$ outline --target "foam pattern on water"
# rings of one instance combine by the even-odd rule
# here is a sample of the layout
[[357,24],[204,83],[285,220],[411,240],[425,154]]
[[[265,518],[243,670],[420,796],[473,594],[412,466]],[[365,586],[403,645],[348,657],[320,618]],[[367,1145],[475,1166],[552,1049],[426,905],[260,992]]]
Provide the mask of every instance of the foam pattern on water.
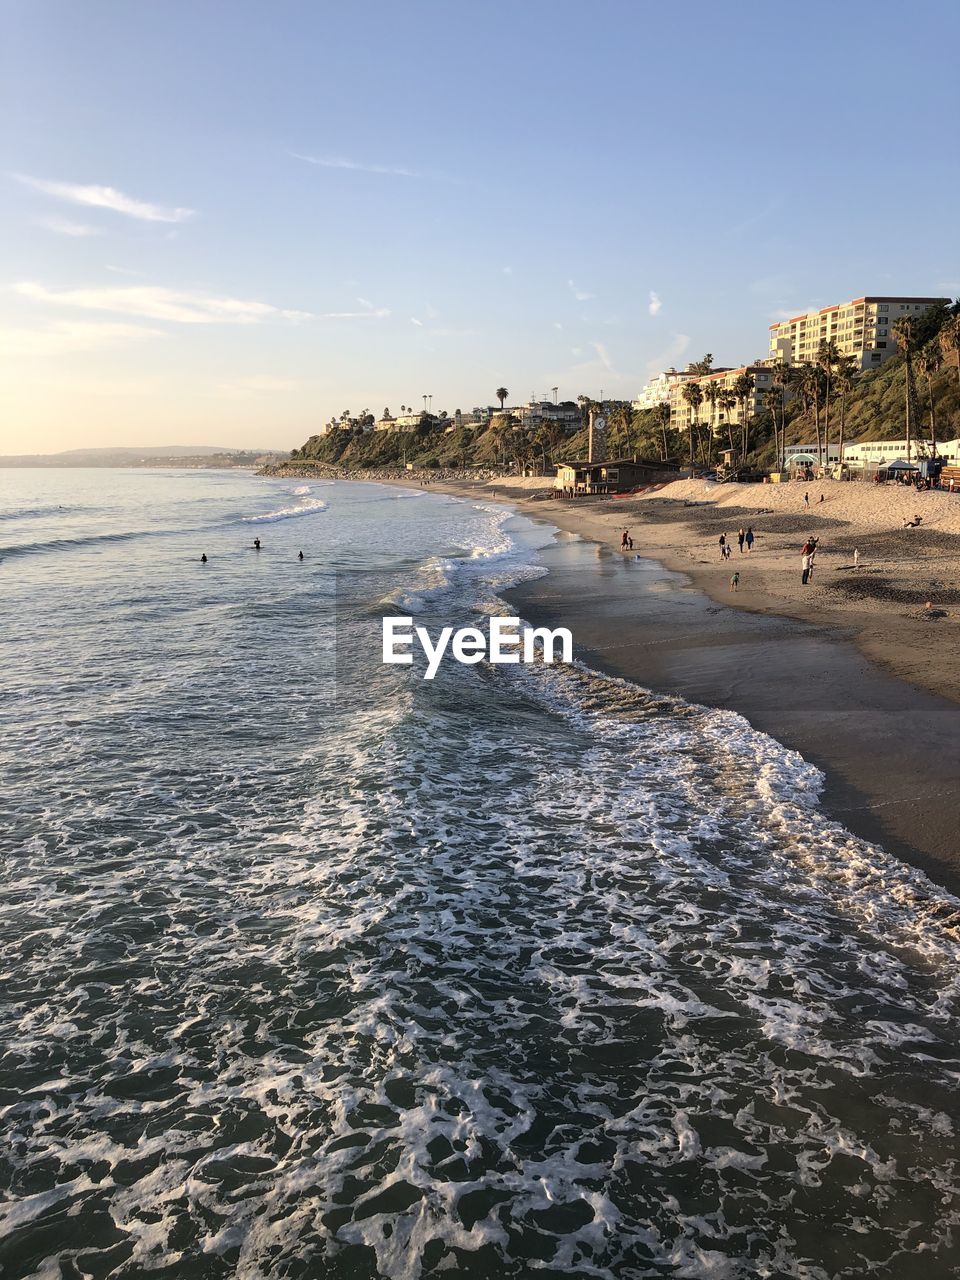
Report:
[[[820,814],[818,771],[733,715],[690,706],[578,668],[444,668],[433,685],[400,668],[348,669],[336,705],[322,699],[302,658],[323,602],[311,613],[291,601],[206,612],[209,654],[165,652],[166,678],[147,689],[121,679],[138,653],[124,651],[24,724],[2,796],[9,874],[0,909],[4,1050],[0,1065],[0,1274],[9,1277],[526,1277],[950,1277],[957,1268],[958,902]],[[527,570],[497,513],[485,535],[465,537],[443,609],[495,609],[488,588]],[[363,626],[345,604],[336,643],[357,652]]]

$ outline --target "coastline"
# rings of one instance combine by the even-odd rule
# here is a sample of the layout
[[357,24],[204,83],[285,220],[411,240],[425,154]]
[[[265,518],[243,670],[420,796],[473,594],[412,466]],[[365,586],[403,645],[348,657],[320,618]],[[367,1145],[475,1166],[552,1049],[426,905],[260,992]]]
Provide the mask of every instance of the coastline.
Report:
[[[447,478],[427,484],[427,490],[473,500],[494,500],[559,530],[553,545],[540,554],[548,574],[505,591],[505,597],[530,624],[571,627],[577,656],[598,671],[695,702],[740,713],[756,728],[801,754],[825,774],[822,808],[845,827],[920,869],[952,893],[960,895],[960,790],[954,762],[960,758],[960,663],[955,642],[932,668],[929,646],[957,636],[950,615],[943,619],[950,631],[912,611],[857,607],[858,601],[832,602],[824,584],[806,600],[790,598],[795,556],[742,557],[722,565],[683,526],[702,519],[701,509],[636,497],[627,501],[570,503],[532,495],[517,486]],[[634,552],[627,557],[618,550],[617,532],[626,520],[635,538]],[[420,489],[420,478],[363,476],[364,480]],[[840,522],[816,513],[801,520],[829,532]],[[729,571],[743,566],[744,589],[734,594],[728,590]],[[758,536],[773,541],[758,520]],[[831,557],[844,560],[842,544]]]

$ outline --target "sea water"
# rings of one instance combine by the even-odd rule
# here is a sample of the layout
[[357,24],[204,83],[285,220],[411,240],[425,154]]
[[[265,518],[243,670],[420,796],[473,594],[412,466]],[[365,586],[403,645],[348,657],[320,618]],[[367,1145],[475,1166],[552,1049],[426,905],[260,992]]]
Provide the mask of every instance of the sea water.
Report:
[[527,1277],[950,1277],[958,1270],[958,902],[821,813],[817,770],[740,719],[571,667],[443,664],[436,678],[380,663],[380,616],[405,612],[424,626],[475,625],[506,609],[496,593],[532,573],[551,531],[492,503],[370,485],[269,479],[212,471],[0,471],[2,897],[0,903],[0,1276],[11,1277]]

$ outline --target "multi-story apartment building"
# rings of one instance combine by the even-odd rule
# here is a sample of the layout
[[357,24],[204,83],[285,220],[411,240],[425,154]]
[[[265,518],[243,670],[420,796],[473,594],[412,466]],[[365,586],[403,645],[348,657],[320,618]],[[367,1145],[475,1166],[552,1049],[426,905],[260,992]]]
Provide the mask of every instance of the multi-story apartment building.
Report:
[[669,402],[671,388],[690,380],[695,374],[670,368],[654,377],[648,381],[632,404],[633,410],[642,411],[652,409],[662,403]]
[[709,374],[696,376],[672,384],[666,401],[670,404],[672,425],[685,431],[691,422],[691,408],[683,396],[683,387],[695,380],[704,392],[704,399],[698,413],[698,422],[713,422],[715,426],[731,424],[739,427],[742,422],[744,405],[738,400],[736,404],[728,409],[712,408],[707,396],[707,387],[712,384],[717,386],[719,390],[732,392],[737,379],[743,374],[749,374],[753,379],[753,388],[745,404],[747,420],[764,409],[763,395],[774,386],[771,368],[760,363],[731,369],[715,371]]
[[905,315],[919,316],[930,307],[950,300],[945,298],[864,296],[845,303],[798,315],[770,326],[770,358],[792,364],[814,362],[821,341],[833,341],[842,355],[855,357],[861,370],[876,367],[898,350],[891,328],[894,322]]

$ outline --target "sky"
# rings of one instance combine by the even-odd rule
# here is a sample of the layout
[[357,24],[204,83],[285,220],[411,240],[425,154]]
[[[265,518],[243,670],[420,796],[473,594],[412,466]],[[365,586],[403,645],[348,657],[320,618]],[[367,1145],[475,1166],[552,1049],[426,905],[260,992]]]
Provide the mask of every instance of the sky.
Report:
[[960,187],[953,134],[959,100],[960,7],[952,0],[859,6],[811,0],[800,11],[768,3],[623,0],[355,0],[163,0],[0,0],[0,455],[96,446],[189,443],[284,449],[296,447],[333,415],[431,402],[435,412],[492,403],[501,384],[515,403],[540,395],[634,397],[651,374],[712,352],[717,364],[735,365],[766,355],[768,325],[779,318],[867,293],[960,295],[957,227]]

